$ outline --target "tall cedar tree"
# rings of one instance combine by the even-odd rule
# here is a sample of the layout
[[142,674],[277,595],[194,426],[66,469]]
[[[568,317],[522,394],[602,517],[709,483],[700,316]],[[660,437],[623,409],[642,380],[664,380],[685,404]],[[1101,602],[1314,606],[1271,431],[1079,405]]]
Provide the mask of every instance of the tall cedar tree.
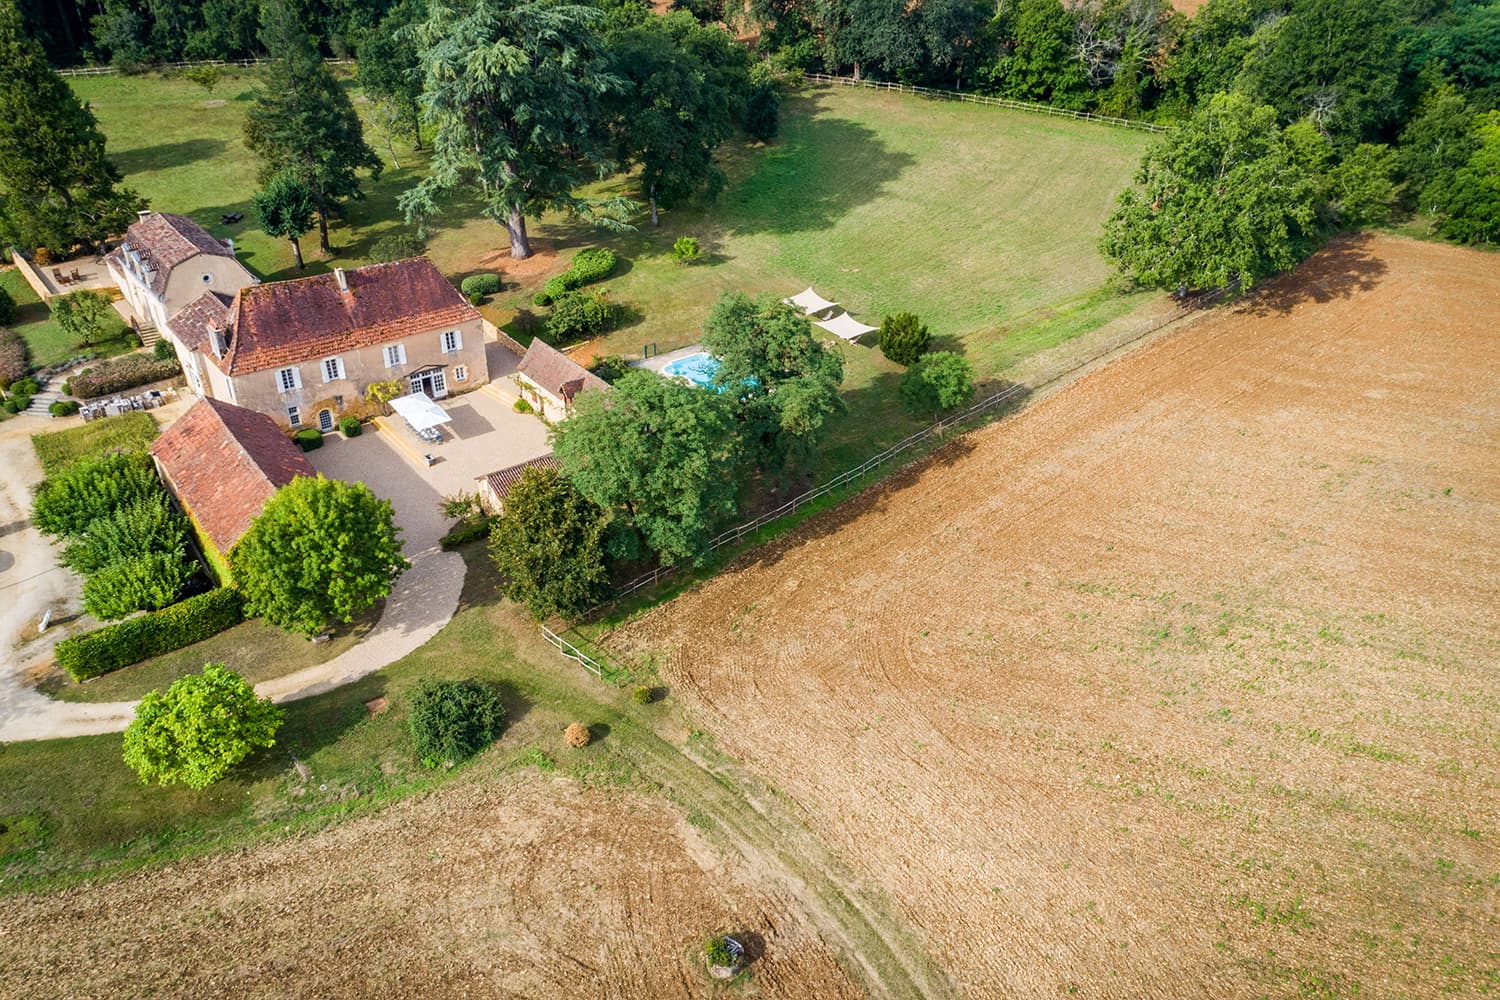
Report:
[[[650,204],[652,225],[659,224],[658,205],[671,207],[706,185],[713,191],[723,182],[713,160],[714,149],[732,133],[736,109],[743,115],[741,96],[748,85],[748,61],[723,30],[701,27],[690,14],[680,11],[663,18],[652,18],[612,37],[609,49],[615,71],[626,84],[609,102],[621,160],[641,164],[641,187]],[[706,53],[717,65],[700,56],[694,35],[711,35],[728,43],[722,52]],[[725,73],[737,65],[738,75]]]
[[12,0],[0,0],[0,242],[28,249],[44,247],[66,256],[76,243],[92,248],[125,228],[145,202],[131,190],[117,187],[121,174],[106,157],[104,137],[90,108],[80,102],[66,83],[47,62],[44,51],[23,29],[21,16]]
[[544,2],[515,3],[510,0],[468,0],[460,3],[432,2],[428,19],[416,29],[425,78],[424,119],[435,127],[429,175],[400,198],[409,222],[435,212],[439,195],[460,186],[476,188],[485,214],[508,229],[511,256],[521,260],[532,255],[525,219],[548,210],[568,211],[619,228],[618,218],[634,206],[624,199],[596,201],[576,197],[572,191],[591,176],[604,177],[611,171],[603,98],[624,84],[608,71],[598,27],[603,16],[596,8]]
[[265,78],[245,119],[245,144],[264,161],[260,180],[265,183],[282,170],[292,171],[311,191],[317,210],[321,252],[331,253],[328,235],[328,220],[344,200],[362,197],[357,171],[366,167],[376,179],[383,165],[363,137],[361,123],[351,101],[324,64],[314,44],[298,20],[294,8],[283,0],[271,0],[262,9],[260,39],[269,52]]

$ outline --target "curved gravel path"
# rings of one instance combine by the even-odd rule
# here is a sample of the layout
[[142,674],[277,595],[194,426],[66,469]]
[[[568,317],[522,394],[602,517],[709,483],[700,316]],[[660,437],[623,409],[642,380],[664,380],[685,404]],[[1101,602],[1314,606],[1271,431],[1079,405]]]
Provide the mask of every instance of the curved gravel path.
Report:
[[[452,617],[458,607],[465,571],[462,556],[442,551],[437,544],[445,528],[437,503],[441,495],[375,434],[349,441],[329,435],[327,446],[308,455],[320,472],[331,478],[370,482],[374,490],[392,501],[411,566],[396,582],[377,626],[359,644],[327,662],[255,685],[257,692],[280,703],[315,696],[354,681],[397,661],[432,638]],[[132,719],[137,702],[85,703],[54,701],[32,690],[9,670],[0,672],[0,742],[60,738],[122,731]],[[25,524],[6,539],[8,549],[16,536],[36,532]],[[45,561],[53,563],[49,550]]]

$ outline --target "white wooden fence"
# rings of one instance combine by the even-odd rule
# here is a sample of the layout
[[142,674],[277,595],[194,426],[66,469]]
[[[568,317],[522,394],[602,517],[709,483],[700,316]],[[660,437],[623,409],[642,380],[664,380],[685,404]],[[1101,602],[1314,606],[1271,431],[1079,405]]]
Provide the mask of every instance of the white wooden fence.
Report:
[[1097,122],[1102,124],[1160,134],[1171,131],[1171,127],[1153,123],[1060,108],[1045,104],[1026,102],[972,93],[945,90],[905,84],[859,79],[815,73],[804,73],[804,81],[819,84],[881,90],[1028,112]]
[[[232,68],[239,67],[253,67],[264,61],[258,58],[249,59],[193,61],[146,64],[143,70],[166,72],[202,67]],[[59,75],[65,77],[96,76],[114,75],[124,72],[117,67],[110,65],[65,68],[58,70]],[[324,61],[325,65],[354,65],[355,59],[329,59]]]
[[539,629],[544,639],[564,657],[577,663],[605,683],[615,684],[620,672],[606,667],[552,630],[544,624],[539,624]]

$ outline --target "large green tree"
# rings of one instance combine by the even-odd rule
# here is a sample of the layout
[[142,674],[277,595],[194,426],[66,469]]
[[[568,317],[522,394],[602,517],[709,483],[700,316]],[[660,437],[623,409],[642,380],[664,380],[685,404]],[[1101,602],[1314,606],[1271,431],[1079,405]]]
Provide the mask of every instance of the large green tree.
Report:
[[482,213],[508,229],[511,257],[523,259],[532,255],[525,220],[550,210],[564,211],[614,225],[630,206],[624,199],[592,200],[577,196],[574,189],[591,177],[604,177],[612,167],[602,99],[623,84],[609,71],[598,27],[603,16],[597,8],[541,1],[516,3],[512,0],[433,0],[428,19],[416,28],[424,75],[424,119],[434,127],[429,175],[400,198],[409,222],[437,212],[439,195],[464,186],[480,196]]
[[[423,90],[423,75],[413,27],[427,17],[425,0],[400,0],[359,46],[358,79],[360,87],[374,102],[387,104],[393,112],[390,123],[393,131],[403,131],[412,137],[416,149],[421,149],[419,100]],[[404,122],[405,130],[394,129],[397,121]]]
[[193,574],[195,565],[180,551],[152,551],[123,558],[108,564],[88,576],[82,590],[84,608],[91,615],[101,620],[116,620],[142,610],[157,610],[175,602]]
[[525,605],[538,620],[552,615],[573,616],[599,603],[608,591],[609,581],[603,558],[603,539],[609,516],[554,470],[528,469],[505,498],[504,513],[490,533],[490,553],[505,582],[506,596]]
[[327,223],[345,200],[362,198],[358,170],[367,169],[377,178],[383,165],[364,139],[361,122],[347,94],[334,78],[288,0],[267,0],[261,11],[260,39],[268,51],[264,78],[245,117],[245,144],[263,160],[262,183],[283,171],[290,171],[311,190],[316,207],[321,251],[331,253]]
[[410,564],[401,556],[401,542],[390,502],[377,497],[363,484],[302,476],[278,490],[233,549],[231,559],[235,579],[245,598],[247,614],[257,615],[282,628],[315,635],[336,621],[348,622],[390,593],[393,582]]
[[934,352],[921,357],[906,370],[900,384],[900,394],[905,405],[916,417],[931,414],[935,420],[945,410],[952,410],[966,403],[972,398],[975,389],[973,368],[962,356],[952,352]]
[[297,270],[303,270],[304,262],[299,240],[314,224],[317,207],[313,193],[294,171],[284,170],[273,176],[262,190],[251,196],[262,231],[273,237],[288,239],[293,249]]
[[90,108],[81,102],[48,62],[41,46],[27,36],[13,0],[0,0],[0,242],[28,249],[46,247],[64,256],[77,244],[94,247],[126,227],[145,203],[132,190],[116,187],[122,176],[106,156],[104,137]]
[[658,205],[670,207],[706,186],[715,191],[722,181],[713,159],[714,150],[732,132],[736,118],[743,118],[749,78],[747,57],[721,29],[701,27],[689,14],[681,11],[663,18],[652,18],[612,36],[609,49],[613,69],[624,85],[607,100],[620,161],[640,163],[640,186],[650,205],[652,224],[659,224]]
[[84,289],[57,297],[50,303],[51,316],[59,327],[80,346],[91,347],[94,342],[112,330],[121,328],[121,324],[114,310],[108,293],[92,289]]
[[82,535],[69,542],[60,559],[65,565],[79,573],[93,573],[112,563],[153,552],[167,552],[185,556],[188,546],[188,529],[184,518],[174,510],[164,492],[152,492],[120,507],[90,522]]
[[244,678],[220,664],[209,663],[198,673],[186,675],[175,682],[165,691],[150,691],[141,701],[123,739],[123,758],[145,783],[167,785],[180,782],[194,789],[203,789],[226,776],[230,770],[258,749],[272,747],[285,713],[268,699],[258,697]]
[[998,42],[998,55],[985,72],[991,86],[1007,97],[1023,100],[1047,102],[1068,108],[1082,108],[1087,101],[1088,87],[1086,75],[1074,49],[1074,20],[1059,0],[1010,0],[998,10],[993,26]]
[[843,376],[843,358],[837,351],[828,349],[812,335],[809,319],[795,308],[773,298],[752,299],[740,292],[727,292],[717,301],[704,325],[703,346],[720,361],[714,380],[740,423],[743,456],[762,471],[777,477],[814,455],[816,443],[826,419],[844,407],[838,390]]
[[583,495],[605,510],[622,510],[650,548],[667,564],[700,555],[718,520],[735,512],[738,457],[736,427],[727,402],[719,394],[643,371],[631,371],[616,382],[611,392],[584,392],[576,399],[573,416],[553,429],[554,452],[564,472]]
[[1464,242],[1493,244],[1500,243],[1500,109],[1475,118],[1476,145],[1465,164],[1432,185],[1431,201],[1443,214],[1441,228],[1444,234]]
[[1100,249],[1128,276],[1143,284],[1169,288],[1184,285],[1190,288],[1226,287],[1238,279],[1244,286],[1294,266],[1317,246],[1316,180],[1292,152],[1277,122],[1277,111],[1240,95],[1216,95],[1204,109],[1149,150],[1131,188],[1123,192],[1107,225]]

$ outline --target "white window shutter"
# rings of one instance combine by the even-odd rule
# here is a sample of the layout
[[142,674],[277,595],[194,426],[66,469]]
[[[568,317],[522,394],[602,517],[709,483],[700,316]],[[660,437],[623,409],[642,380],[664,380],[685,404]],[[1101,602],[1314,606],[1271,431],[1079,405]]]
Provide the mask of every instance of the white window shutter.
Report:
[[453,345],[453,349],[457,351],[462,349],[462,340],[461,331],[456,330],[452,332]]
[[404,344],[397,344],[396,347],[398,365],[405,365],[407,360]]
[[301,389],[302,385],[300,377],[300,367],[292,367],[293,385],[294,389]]

